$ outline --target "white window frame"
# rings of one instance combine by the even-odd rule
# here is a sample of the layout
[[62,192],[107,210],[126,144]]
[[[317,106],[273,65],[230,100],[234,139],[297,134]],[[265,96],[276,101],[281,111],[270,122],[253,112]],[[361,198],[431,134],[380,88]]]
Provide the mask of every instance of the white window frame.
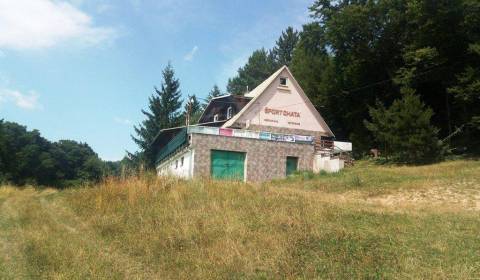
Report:
[[218,122],[219,119],[219,115],[217,114],[215,114],[213,120],[214,122]]
[[229,108],[228,106],[227,113],[227,119],[228,119],[232,118],[233,112],[233,108],[231,105]]

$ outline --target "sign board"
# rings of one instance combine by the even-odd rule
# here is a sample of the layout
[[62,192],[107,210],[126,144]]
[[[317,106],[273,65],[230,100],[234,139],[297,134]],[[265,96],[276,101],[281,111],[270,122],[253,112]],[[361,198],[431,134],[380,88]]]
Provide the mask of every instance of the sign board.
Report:
[[224,136],[233,136],[233,131],[232,129],[224,128],[219,128],[219,135]]
[[[261,132],[245,130],[241,129],[221,128],[201,126],[192,126],[188,128],[188,133],[196,133],[232,137],[247,138],[265,140],[272,141],[296,143],[312,144],[314,140],[313,136],[298,135],[282,134],[266,132]],[[342,143],[348,143],[346,142],[339,142]]]

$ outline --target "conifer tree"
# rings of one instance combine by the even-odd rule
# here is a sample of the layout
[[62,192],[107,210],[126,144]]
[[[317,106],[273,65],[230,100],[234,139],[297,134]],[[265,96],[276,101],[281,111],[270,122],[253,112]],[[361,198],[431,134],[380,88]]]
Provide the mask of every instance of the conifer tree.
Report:
[[222,95],[222,93],[217,85],[215,84],[211,91],[210,90],[208,97],[207,95],[207,100],[210,101],[211,99]]
[[162,73],[163,79],[160,90],[155,87],[155,92],[149,99],[148,110],[142,110],[142,112],[147,118],[137,126],[134,126],[136,137],[132,135],[132,138],[139,148],[140,152],[135,154],[129,153],[129,156],[133,161],[145,163],[146,167],[150,168],[154,167],[156,149],[151,145],[156,136],[161,129],[169,128],[179,125],[181,121],[181,116],[179,110],[182,104],[179,80],[175,76],[173,68],[169,63]]
[[229,79],[227,86],[227,92],[240,95],[246,93],[248,87],[248,90],[252,90],[277,70],[277,65],[275,61],[275,57],[271,51],[262,48],[253,52],[244,66],[238,69],[238,74],[236,77]]
[[292,27],[288,27],[285,31],[282,31],[282,34],[276,42],[276,46],[274,47],[272,51],[275,57],[276,62],[280,66],[286,65],[289,66],[292,60],[294,50],[299,40],[299,35],[298,31],[295,31]]
[[183,122],[181,123],[184,124],[185,122],[185,118],[188,113],[189,115],[189,124],[196,124],[203,110],[201,103],[200,103],[195,94],[192,95],[188,95],[187,101],[186,102],[184,106]]
[[431,161],[438,158],[440,151],[440,145],[437,136],[438,130],[430,123],[433,112],[430,108],[426,108],[424,104],[420,99],[418,95],[415,95],[413,90],[409,88],[403,88],[401,99],[396,99],[388,109],[381,103],[377,101],[377,108],[370,107],[369,111],[372,122],[366,121],[364,122],[366,126],[372,133],[379,144],[383,144],[384,152],[387,156],[390,154],[393,161],[408,163],[421,163]]
[[220,90],[218,86],[215,84],[212,89],[209,93],[205,101],[202,105],[202,109],[205,110],[205,109],[208,105],[210,101],[211,100],[216,97],[223,95],[223,94]]

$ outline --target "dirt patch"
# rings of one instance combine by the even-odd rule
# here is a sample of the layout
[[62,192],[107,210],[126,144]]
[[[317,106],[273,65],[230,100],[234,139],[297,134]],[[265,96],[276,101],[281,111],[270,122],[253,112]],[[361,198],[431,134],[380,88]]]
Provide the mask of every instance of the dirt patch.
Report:
[[388,207],[415,207],[428,208],[433,207],[445,210],[454,209],[476,211],[480,211],[480,186],[472,185],[472,182],[460,182],[453,185],[447,186],[436,186],[429,188],[413,190],[400,190],[397,192],[391,194],[374,197],[366,199],[367,203],[385,206]]

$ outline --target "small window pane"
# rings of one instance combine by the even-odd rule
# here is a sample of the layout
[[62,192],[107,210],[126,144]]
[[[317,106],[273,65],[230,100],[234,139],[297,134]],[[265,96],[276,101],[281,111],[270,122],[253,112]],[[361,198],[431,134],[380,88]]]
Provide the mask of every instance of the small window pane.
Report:
[[287,86],[287,78],[283,77],[281,77],[280,80],[280,85],[283,86]]

